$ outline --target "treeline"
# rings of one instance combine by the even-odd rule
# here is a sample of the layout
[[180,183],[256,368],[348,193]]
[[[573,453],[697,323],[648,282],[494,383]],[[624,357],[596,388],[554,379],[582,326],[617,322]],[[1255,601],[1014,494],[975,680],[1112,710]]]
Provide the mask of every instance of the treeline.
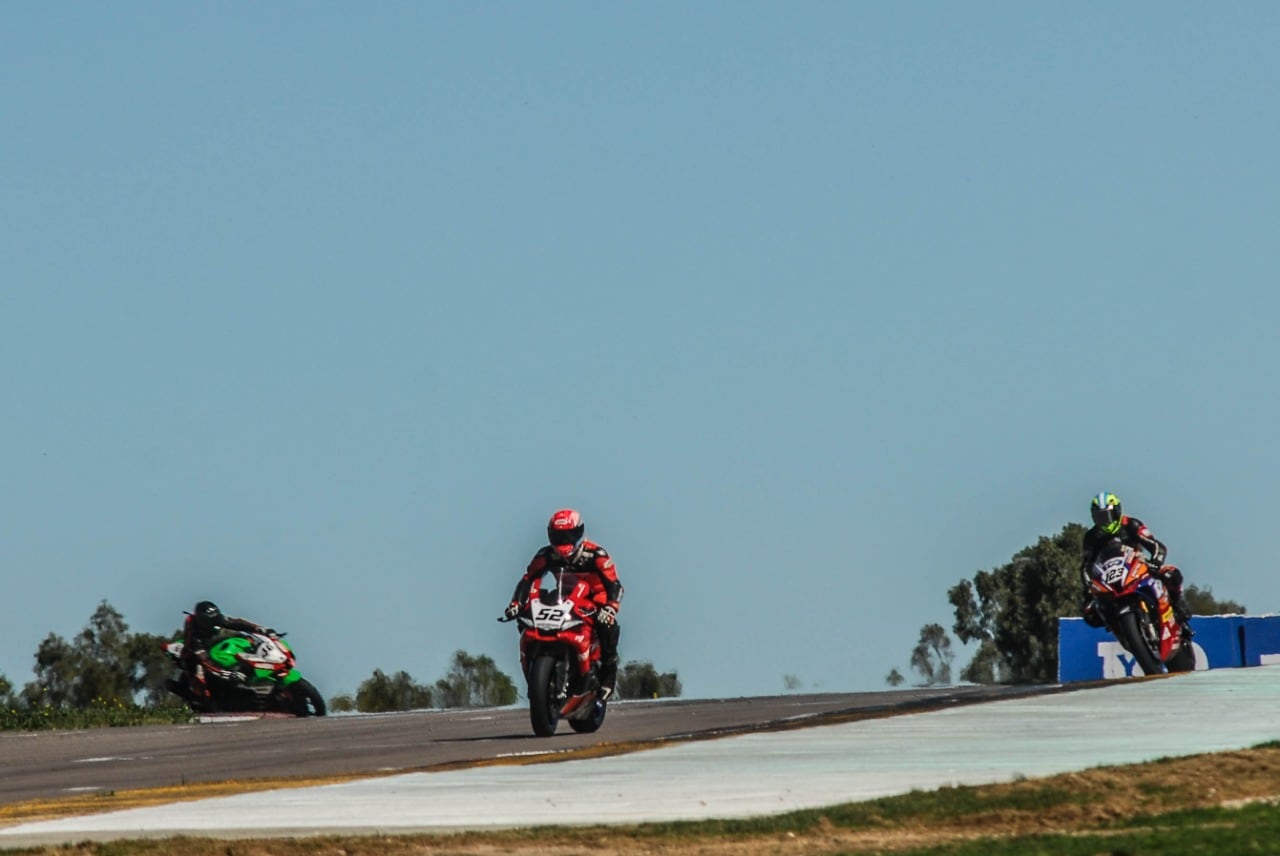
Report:
[[[517,687],[507,675],[498,670],[492,659],[486,656],[474,657],[461,650],[455,652],[449,673],[433,685],[420,685],[404,670],[389,676],[376,668],[371,677],[362,682],[354,695],[340,695],[330,700],[330,711],[388,712],[439,707],[445,708],[500,706],[514,703],[518,697]],[[675,672],[659,673],[651,663],[633,661],[622,664],[618,672],[617,697],[621,699],[649,699],[681,696],[682,686]]]
[[[187,721],[192,712],[164,686],[176,669],[162,650],[165,643],[181,634],[180,627],[168,636],[131,632],[121,613],[104,600],[99,604],[84,629],[70,640],[50,632],[35,652],[34,679],[19,689],[0,673],[0,729],[33,729]],[[389,676],[377,668],[353,695],[338,695],[329,702],[330,710],[372,712],[419,709],[500,706],[517,701],[517,685],[486,655],[475,656],[460,650],[455,652],[448,674],[431,685],[419,685],[404,670]],[[629,699],[679,696],[683,690],[675,672],[660,673],[648,662],[629,662],[619,670],[618,697]]]
[[354,695],[336,695],[329,703],[330,711],[387,712],[440,707],[445,708],[501,706],[513,703],[517,697],[516,687],[509,676],[499,670],[492,659],[486,655],[473,656],[459,649],[454,655],[448,674],[430,686],[418,685],[408,672],[400,671],[389,677],[380,669],[375,669],[371,677],[362,682]]
[[35,654],[34,679],[19,690],[0,674],[0,729],[32,729],[186,721],[191,712],[167,691],[164,685],[172,670],[161,646],[171,637],[131,632],[121,613],[104,600],[100,603],[83,630],[70,640],[52,632],[41,642]]
[[[1056,681],[1058,670],[1058,619],[1081,614],[1082,592],[1080,564],[1086,527],[1070,522],[1054,537],[1040,537],[1037,542],[1018,551],[1008,563],[989,571],[979,571],[970,579],[963,579],[949,589],[946,596],[954,611],[952,631],[961,643],[978,645],[970,662],[958,671],[960,680],[983,684],[1008,683],[1050,683]],[[924,625],[909,662],[925,686],[951,684],[954,653],[950,635],[937,623]],[[1216,599],[1210,588],[1187,584],[1182,595],[1193,615],[1244,613],[1246,607],[1233,601]],[[906,680],[895,667],[885,679],[895,687]]]

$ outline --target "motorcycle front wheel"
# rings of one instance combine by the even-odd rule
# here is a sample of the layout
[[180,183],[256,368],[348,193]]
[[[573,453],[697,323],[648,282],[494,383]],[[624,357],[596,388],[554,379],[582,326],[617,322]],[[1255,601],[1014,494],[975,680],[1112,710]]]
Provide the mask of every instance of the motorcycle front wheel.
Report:
[[1139,623],[1143,620],[1148,620],[1131,610],[1120,614],[1116,634],[1121,644],[1132,654],[1145,675],[1155,675],[1162,674],[1164,670],[1157,656],[1150,650]]
[[548,655],[542,655],[535,658],[529,670],[528,694],[530,707],[530,720],[535,735],[542,737],[552,736],[555,732],[560,718],[560,708],[556,664],[556,659]]
[[293,712],[297,717],[318,716],[326,716],[325,702],[321,694],[310,682],[303,678],[293,683],[290,689],[293,705]]

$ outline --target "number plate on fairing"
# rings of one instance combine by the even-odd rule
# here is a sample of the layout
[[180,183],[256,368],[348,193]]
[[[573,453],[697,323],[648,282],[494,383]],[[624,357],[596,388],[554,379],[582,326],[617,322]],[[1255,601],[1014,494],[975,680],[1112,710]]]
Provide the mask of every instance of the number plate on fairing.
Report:
[[1108,586],[1113,588],[1123,585],[1128,573],[1128,567],[1123,557],[1113,557],[1103,563],[1100,574],[1103,582]]
[[257,637],[257,646],[253,653],[253,658],[261,662],[274,665],[286,662],[287,656],[282,648],[270,638],[262,637]]
[[533,613],[533,624],[539,630],[549,632],[556,632],[572,625],[572,604],[568,602],[553,605],[541,604],[534,604]]

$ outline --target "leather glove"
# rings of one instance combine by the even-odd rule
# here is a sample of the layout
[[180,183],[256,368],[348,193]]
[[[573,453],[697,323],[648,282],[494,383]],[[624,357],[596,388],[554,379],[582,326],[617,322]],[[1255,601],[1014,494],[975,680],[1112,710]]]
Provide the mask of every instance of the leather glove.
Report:
[[504,611],[504,618],[509,621],[515,619],[521,609],[519,602],[513,600],[506,608]]
[[596,622],[606,626],[611,626],[616,624],[617,608],[614,604],[607,604],[599,609],[596,615]]

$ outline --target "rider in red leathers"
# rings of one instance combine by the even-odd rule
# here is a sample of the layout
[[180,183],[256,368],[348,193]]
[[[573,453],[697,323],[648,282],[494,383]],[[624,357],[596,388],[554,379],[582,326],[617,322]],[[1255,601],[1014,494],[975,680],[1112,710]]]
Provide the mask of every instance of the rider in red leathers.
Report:
[[1114,493],[1101,492],[1092,499],[1091,514],[1094,525],[1084,536],[1082,570],[1085,588],[1083,616],[1091,626],[1101,627],[1104,623],[1089,588],[1089,569],[1102,546],[1109,541],[1118,540],[1126,546],[1146,550],[1150,555],[1149,567],[1154,575],[1163,581],[1169,594],[1170,603],[1179,622],[1184,624],[1190,620],[1191,615],[1182,598],[1183,574],[1177,566],[1164,564],[1167,553],[1166,545],[1156,538],[1142,521],[1134,517],[1123,514],[1120,500]]
[[598,607],[595,619],[595,633],[601,644],[601,698],[607,700],[615,690],[618,665],[618,647],[620,632],[617,617],[624,589],[619,580],[613,559],[602,546],[585,538],[585,527],[580,514],[572,509],[560,509],[551,516],[547,528],[549,543],[536,552],[516,586],[510,603],[505,611],[505,619],[513,619],[526,604],[532,584],[548,570],[567,569],[592,579],[592,596]]

